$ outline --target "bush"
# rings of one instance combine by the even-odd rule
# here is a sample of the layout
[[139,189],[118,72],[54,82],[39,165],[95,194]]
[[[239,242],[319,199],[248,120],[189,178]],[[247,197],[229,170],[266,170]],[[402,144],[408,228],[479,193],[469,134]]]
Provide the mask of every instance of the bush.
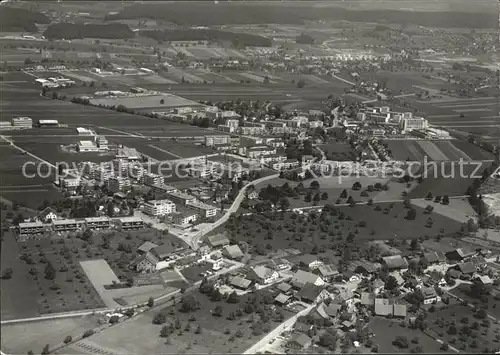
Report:
[[68,335],[64,340],[64,343],[67,344],[71,342],[72,340],[72,336]]
[[85,331],[83,335],[83,338],[85,338],[90,336],[94,334],[94,332],[91,328],[90,330]]

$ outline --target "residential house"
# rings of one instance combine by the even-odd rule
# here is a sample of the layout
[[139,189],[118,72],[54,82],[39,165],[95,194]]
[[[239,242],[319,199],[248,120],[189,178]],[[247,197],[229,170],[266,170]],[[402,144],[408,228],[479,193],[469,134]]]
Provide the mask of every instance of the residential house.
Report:
[[446,258],[451,262],[457,262],[464,261],[468,259],[474,255],[475,253],[474,251],[470,251],[463,248],[457,248],[445,254]]
[[197,221],[198,217],[198,213],[194,211],[192,211],[186,210],[188,211],[184,211],[177,213],[176,212],[173,216],[173,223],[177,225],[182,227],[186,227],[192,224]]
[[323,266],[323,262],[318,259],[317,256],[310,254],[304,254],[293,258],[294,261],[298,262],[301,267],[304,267],[310,270],[313,270],[319,268],[322,264]]
[[312,273],[301,270],[297,270],[293,277],[292,278],[291,283],[293,287],[301,289],[305,284],[310,283],[311,283],[317,286],[321,286],[325,285],[325,283],[323,279],[319,276]]
[[365,260],[356,260],[351,264],[354,268],[353,272],[367,276],[370,275],[374,274],[379,270],[381,265],[379,263],[375,263]]
[[475,282],[481,284],[485,286],[488,286],[493,284],[493,280],[487,275],[478,275],[472,280]]
[[381,262],[383,266],[384,267],[389,271],[399,270],[403,271],[408,269],[408,264],[407,260],[400,255],[395,255],[391,256],[383,257]]
[[19,223],[18,228],[18,241],[23,241],[29,239],[27,236],[33,236],[40,235],[44,233],[47,225],[46,225],[39,221],[34,221],[36,222],[25,222]]
[[446,257],[444,253],[440,252],[429,252],[423,254],[423,258],[427,263],[429,265],[440,264],[446,262]]
[[380,294],[384,289],[385,288],[385,284],[382,280],[377,278],[373,282],[372,280],[372,285],[373,291],[376,295]]
[[213,235],[208,237],[208,242],[210,246],[214,248],[221,247],[225,246],[230,244],[230,241],[227,236],[227,233],[218,233],[220,234]]
[[463,262],[465,263],[460,263],[452,267],[452,268],[461,272],[461,274],[465,275],[470,277],[471,276],[477,271],[476,268],[472,262]]
[[247,290],[250,286],[252,283],[252,281],[247,279],[240,276],[234,276],[229,280],[229,284],[232,286],[241,290]]
[[138,253],[143,254],[150,252],[153,249],[157,247],[158,247],[158,245],[149,241],[147,241],[137,248]]
[[45,223],[49,223],[53,220],[55,220],[59,218],[56,211],[50,207],[46,207],[45,209],[38,213],[38,216],[39,220]]
[[458,270],[453,268],[449,268],[447,271],[447,275],[451,278],[453,279],[457,279],[461,277],[462,275],[462,273]]
[[360,302],[362,305],[369,306],[373,306],[375,302],[375,295],[371,293],[367,292],[362,292],[360,296]]
[[393,314],[393,305],[391,304],[389,299],[380,298],[376,298],[374,302],[374,309],[375,315],[384,316],[388,316]]
[[314,162],[315,159],[314,156],[310,155],[303,155],[301,159],[303,165],[308,165]]
[[264,266],[257,266],[253,268],[252,267],[249,273],[247,274],[247,278],[248,278],[259,284],[263,285],[272,283],[278,280],[279,279],[279,275],[277,271],[271,269]]
[[274,259],[269,262],[269,267],[275,270],[279,271],[288,269],[292,266],[291,265],[289,261],[285,259]]
[[423,303],[426,304],[431,304],[436,303],[440,301],[440,297],[437,294],[436,290],[432,287],[423,287],[421,288],[421,292],[422,294],[424,299]]
[[300,291],[295,294],[295,298],[304,302],[309,303],[314,303],[317,299],[323,290],[323,286],[316,286],[315,284],[311,283],[306,283],[300,290]]
[[307,348],[312,344],[312,339],[307,335],[303,333],[298,333],[293,335],[289,341],[288,341],[286,346],[291,349],[295,350],[299,350]]
[[175,252],[175,248],[173,246],[170,242],[167,242],[161,245],[157,246],[155,246],[152,250],[153,254],[161,261],[165,260]]
[[356,313],[350,312],[346,312],[342,314],[341,313],[340,319],[342,327],[344,331],[348,331],[354,328],[356,324],[356,320],[357,318]]
[[339,272],[337,268],[333,265],[322,265],[315,269],[314,272],[315,273],[322,277],[322,279],[326,282],[330,282],[335,276],[339,274]]
[[282,306],[286,305],[290,300],[293,297],[290,295],[288,295],[281,293],[273,300],[277,303]]
[[287,294],[292,288],[292,286],[290,284],[283,282],[279,284],[275,287],[282,293]]
[[244,255],[239,246],[237,245],[228,245],[224,248],[223,253],[223,255],[228,258],[231,259],[242,259]]
[[148,252],[144,254],[137,257],[131,264],[131,265],[137,272],[146,273],[153,272],[156,270],[156,266],[158,263],[158,259],[150,252]]

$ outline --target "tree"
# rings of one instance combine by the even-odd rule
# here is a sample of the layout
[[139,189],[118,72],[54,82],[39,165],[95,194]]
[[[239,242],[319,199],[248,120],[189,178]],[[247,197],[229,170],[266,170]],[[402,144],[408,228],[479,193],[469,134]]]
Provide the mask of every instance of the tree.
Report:
[[187,294],[182,297],[181,302],[181,306],[180,311],[185,313],[198,310],[200,307],[200,303],[196,298],[195,296],[191,294]]
[[337,339],[337,335],[332,331],[328,330],[322,334],[319,339],[320,345],[324,347],[329,348],[330,350],[334,350],[330,348],[335,345],[336,345]]
[[328,198],[328,194],[327,192],[323,192],[321,195],[321,200],[327,200]]
[[30,349],[27,353],[27,355],[34,355],[34,352],[31,350]]
[[449,196],[448,195],[444,195],[442,200],[442,204],[444,205],[448,205],[450,202]]
[[160,105],[161,103],[163,105],[165,102],[164,98],[163,100],[162,98],[160,101]]
[[352,189],[353,190],[360,190],[362,187],[361,183],[358,181],[357,181],[353,184]]
[[340,197],[341,199],[349,197],[348,196],[348,194],[346,189],[345,189],[341,192]]
[[165,338],[167,338],[170,334],[170,328],[165,325],[164,325],[161,330],[160,333],[160,337]]
[[319,193],[316,193],[313,199],[314,202],[317,203],[321,200],[321,197]]
[[151,308],[152,307],[154,306],[154,299],[155,298],[151,297],[148,299],[147,306]]
[[297,82],[297,88],[301,88],[305,87],[305,81],[301,79]]
[[66,344],[70,343],[72,340],[72,336],[69,335],[65,337],[64,342]]
[[220,317],[223,315],[223,310],[222,306],[218,305],[217,305],[213,311],[212,314],[213,316]]
[[308,188],[316,190],[320,188],[320,185],[318,181],[316,180],[315,180],[310,183],[310,187]]
[[408,340],[406,336],[396,336],[395,340],[394,340],[393,344],[403,349],[408,348],[409,344]]
[[412,250],[416,250],[420,249],[420,245],[419,240],[415,238],[411,240],[410,247]]
[[124,313],[124,315],[125,315],[130,318],[131,317],[135,314],[135,312],[133,308],[131,308],[127,309]]
[[41,355],[48,355],[50,352],[49,348],[49,344],[46,344],[43,349],[41,353]]
[[406,219],[411,220],[415,220],[417,213],[415,209],[412,208],[408,210],[407,214]]
[[440,203],[441,201],[441,196],[436,196],[434,200],[436,203]]
[[49,280],[54,280],[56,275],[56,271],[52,264],[49,261],[46,265],[44,272],[45,274],[45,278]]
[[152,323],[155,324],[164,324],[166,322],[166,318],[164,314],[162,313],[157,313],[154,317]]
[[433,194],[430,192],[428,192],[425,198],[427,200],[432,200],[433,198]]
[[263,84],[269,84],[270,82],[269,77],[266,75],[263,80]]
[[109,323],[111,324],[115,324],[119,322],[119,317],[115,315],[111,317],[110,316]]
[[2,274],[2,279],[7,280],[7,279],[11,279],[12,278],[13,270],[11,268],[7,268],[7,270],[6,268]]
[[398,287],[398,283],[395,277],[391,275],[389,275],[386,280],[385,283],[385,289],[389,290],[393,290]]
[[229,303],[238,303],[239,301],[239,297],[235,291],[234,291],[228,296],[227,301]]

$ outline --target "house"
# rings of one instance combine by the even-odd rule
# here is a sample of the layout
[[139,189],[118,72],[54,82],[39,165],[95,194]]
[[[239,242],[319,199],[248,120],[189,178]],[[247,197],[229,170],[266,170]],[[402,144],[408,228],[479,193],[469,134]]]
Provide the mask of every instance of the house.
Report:
[[360,302],[362,305],[369,306],[373,306],[375,301],[375,295],[371,293],[367,292],[362,292],[360,298]]
[[106,229],[110,228],[111,223],[109,218],[105,216],[101,216],[99,217],[91,217],[85,218],[85,223],[87,228],[92,229]]
[[49,223],[53,220],[57,219],[59,218],[56,211],[50,207],[46,207],[45,209],[38,213],[38,217],[42,222]]
[[355,313],[349,312],[344,312],[340,317],[341,322],[343,330],[349,330],[353,328],[355,326],[357,317]]
[[432,286],[439,285],[437,286],[442,287],[446,286],[446,282],[443,276],[440,272],[432,272],[428,275],[424,275],[422,279],[424,285],[428,286]]
[[375,315],[384,316],[388,316],[393,314],[393,305],[391,305],[389,299],[377,298],[376,297],[374,304],[375,308],[374,309]]
[[375,273],[379,270],[381,266],[379,263],[375,263],[365,260],[355,260],[357,261],[353,261],[351,265],[354,267],[354,272],[360,274],[367,276]]
[[153,272],[156,270],[156,266],[158,262],[158,259],[150,252],[148,252],[144,254],[137,257],[131,264],[132,268],[136,270],[138,272],[144,273]]
[[255,190],[251,190],[253,191],[248,192],[247,197],[251,200],[255,200],[259,198],[259,193]]
[[290,284],[283,282],[276,286],[277,289],[283,293],[287,294],[292,288],[292,286]]
[[462,273],[460,271],[453,268],[449,268],[447,271],[447,275],[451,278],[456,279],[460,278],[462,275]]
[[274,259],[269,262],[269,267],[275,270],[279,271],[288,269],[292,266],[291,265],[289,261],[285,259]]
[[310,155],[303,155],[301,159],[303,165],[308,165],[314,162],[315,159],[314,156]]
[[23,241],[28,239],[30,238],[26,236],[33,236],[40,235],[44,233],[47,225],[46,225],[39,221],[34,221],[36,222],[25,222],[19,223],[18,228],[19,235],[18,236],[18,241]]
[[137,251],[139,252],[137,253],[145,253],[149,252],[153,249],[157,247],[158,247],[158,245],[154,243],[147,241],[142,244],[142,245],[138,247]]
[[309,347],[312,343],[312,339],[307,335],[303,333],[298,333],[293,335],[289,341],[288,341],[286,346],[291,349],[296,350],[300,350]]
[[292,297],[293,296],[282,294],[284,293],[281,293],[273,300],[277,303],[282,306],[287,304],[290,300]]
[[472,257],[475,253],[474,251],[470,251],[463,248],[457,248],[445,254],[446,258],[451,262],[456,262],[463,261]]
[[406,305],[398,304],[394,304],[393,307],[393,316],[395,317],[402,318],[406,318],[407,314],[407,307]]
[[242,259],[244,255],[239,246],[237,245],[227,245],[222,252],[224,256],[230,259]]
[[310,283],[311,283],[317,286],[323,286],[325,283],[320,276],[316,275],[312,273],[301,270],[297,270],[293,277],[292,278],[291,283],[293,287],[301,289],[305,284]]
[[475,267],[480,269],[485,267],[487,263],[487,262],[483,256],[474,256],[470,258],[470,261]]
[[372,283],[373,292],[376,294],[377,294],[381,293],[384,289],[385,288],[385,284],[381,279],[377,278]]
[[453,268],[459,271],[463,274],[466,275],[471,276],[477,271],[476,268],[473,263],[469,262],[464,262],[466,263],[460,263],[454,266]]
[[440,252],[429,252],[423,254],[423,258],[427,263],[429,265],[440,264],[446,262],[446,257],[444,253]]
[[399,286],[403,285],[405,281],[401,275],[401,273],[396,271],[397,272],[393,272],[389,273],[389,276],[393,276],[396,281],[398,286]]
[[240,276],[234,276],[229,280],[229,284],[234,287],[243,290],[247,290],[250,286],[252,282],[252,281],[247,279]]
[[323,307],[324,310],[326,314],[327,314],[331,317],[337,317],[342,308],[342,305],[338,303],[334,303],[332,302],[327,306]]
[[167,242],[161,245],[157,246],[153,248],[152,249],[153,254],[161,261],[162,261],[168,258],[173,252],[174,254],[175,249],[172,244]]
[[276,271],[271,269],[264,266],[257,266],[253,268],[252,268],[248,274],[247,273],[247,278],[248,278],[259,284],[263,285],[275,282],[279,279],[279,275]]
[[436,303],[440,301],[440,297],[437,294],[436,290],[432,287],[423,287],[421,288],[421,292],[422,294],[424,299],[423,303],[426,305],[427,304],[431,304]]
[[302,254],[304,255],[300,255],[293,258],[294,261],[298,262],[300,266],[308,268],[309,270],[313,270],[316,269],[322,265],[323,265],[323,262],[321,261],[315,256],[311,254]]
[[335,276],[339,274],[338,269],[333,265],[320,265],[314,272],[320,276],[322,277],[322,279],[326,282],[330,282]]
[[314,285],[316,284],[310,283],[306,283],[295,296],[297,299],[307,303],[314,303],[322,291],[324,287],[318,286]]
[[483,275],[479,276],[475,277],[473,281],[480,284],[487,286],[487,285],[491,285],[493,284],[493,280],[488,276],[487,275]]
[[230,244],[230,240],[228,238],[226,233],[219,233],[219,234],[211,236],[208,237],[208,241],[210,246],[214,248],[225,246]]
[[397,270],[404,270],[408,269],[408,264],[407,260],[400,255],[392,255],[394,256],[390,256],[384,257],[382,259],[382,264],[386,269],[390,271]]

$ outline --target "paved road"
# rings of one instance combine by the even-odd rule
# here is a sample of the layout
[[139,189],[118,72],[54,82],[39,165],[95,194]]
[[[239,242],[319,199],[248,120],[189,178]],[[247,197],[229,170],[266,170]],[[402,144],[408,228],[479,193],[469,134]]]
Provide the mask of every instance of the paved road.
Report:
[[243,186],[238,195],[231,206],[221,218],[214,223],[205,228],[192,237],[191,246],[196,251],[199,247],[199,242],[202,237],[218,227],[227,221],[231,215],[237,211],[239,207],[245,196],[245,192],[250,185],[256,185],[265,181],[273,179],[279,177],[279,174],[274,174],[261,178],[257,179],[248,183],[244,186]]

